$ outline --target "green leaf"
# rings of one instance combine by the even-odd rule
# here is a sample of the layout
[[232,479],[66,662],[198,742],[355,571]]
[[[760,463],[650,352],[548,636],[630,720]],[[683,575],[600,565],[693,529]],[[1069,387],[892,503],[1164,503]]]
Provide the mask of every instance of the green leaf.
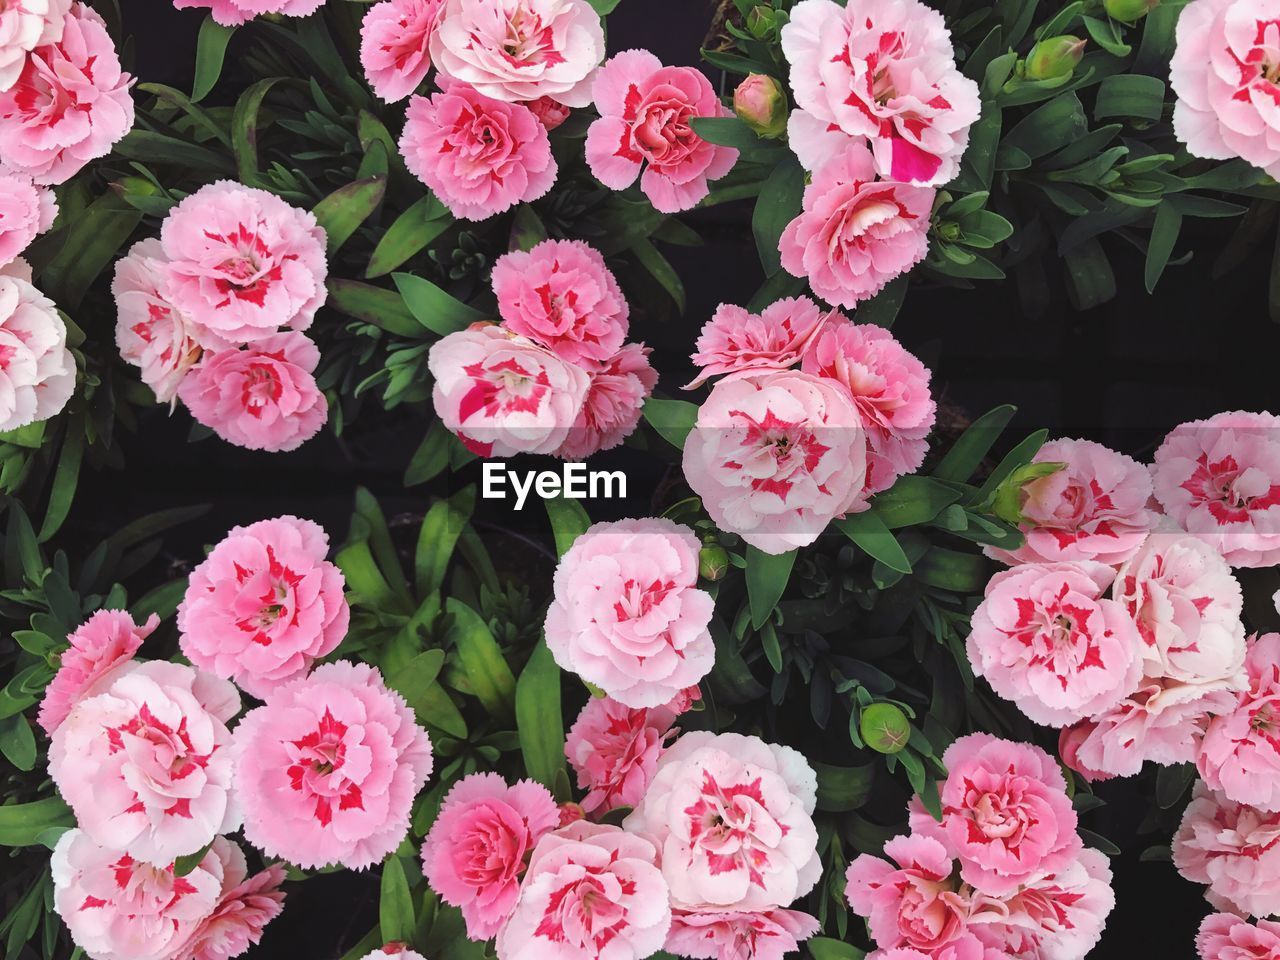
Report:
[[781,270],[779,246],[780,239],[787,226],[800,214],[805,183],[805,170],[793,156],[789,156],[772,169],[755,204],[752,220],[752,229],[761,263],[767,277]]
[[602,17],[606,16],[614,11],[621,0],[588,0],[588,2],[597,13]]
[[209,851],[212,845],[212,840],[193,853],[178,857],[174,860],[173,869],[174,875],[180,877],[189,875],[201,862]]
[[1016,412],[1016,408],[1005,404],[990,411],[971,424],[934,469],[933,475],[943,481],[964,482],[974,474]]
[[661,436],[678,449],[683,449],[688,436],[694,427],[698,413],[698,406],[687,401],[651,398],[645,404],[642,411],[645,418]]
[[894,529],[927,523],[935,518],[944,508],[961,500],[962,492],[934,478],[916,475],[902,476],[890,489],[875,495],[871,502],[872,511],[881,519],[887,529]]
[[193,86],[191,98],[192,102],[199,102],[214,88],[221,74],[228,44],[237,27],[218,24],[211,15],[206,17],[201,26],[198,34]]
[[1019,468],[1029,463],[1043,445],[1048,436],[1048,430],[1042,429],[1033,433],[1018,444],[1006,455],[989,475],[973,499],[972,503],[984,503],[1003,482]]
[[461,302],[430,281],[409,273],[394,273],[392,277],[410,313],[424,327],[442,336],[465,329],[471,324],[489,319],[487,315]]
[[804,943],[812,960],[862,960],[866,956],[865,951],[842,941],[825,937],[814,937]]
[[1117,57],[1126,57],[1131,51],[1131,47],[1122,41],[1118,25],[1109,19],[1105,20],[1090,16],[1084,16],[1083,21],[1090,36],[1097,44],[1109,53]]
[[421,525],[415,553],[415,589],[418,596],[423,597],[442,588],[449,563],[462,530],[469,520],[474,502],[474,488],[470,487],[451,499],[436,502],[427,513]]
[[68,806],[58,796],[51,796],[40,800],[27,803],[0,805],[0,846],[13,847],[33,846],[40,843],[39,836],[52,828],[75,827],[75,818]]
[[261,106],[267,94],[281,78],[267,78],[252,85],[238,99],[233,110],[232,125],[232,142],[239,180],[248,185],[257,185],[259,181],[259,171],[257,147],[258,121]]
[[454,597],[446,600],[446,611],[454,619],[446,637],[446,644],[452,644],[456,651],[465,677],[471,690],[488,710],[496,717],[506,720],[511,719],[515,688],[515,678],[488,626],[475,611]]
[[738,149],[744,158],[758,159],[771,156],[783,156],[784,148],[775,141],[763,140],[738,117],[705,118],[697,116],[690,121],[694,131],[703,139],[711,143]]
[[1168,203],[1157,206],[1146,257],[1144,272],[1144,281],[1148,293],[1153,292],[1169,260],[1181,229],[1182,215],[1174,206]]
[[746,581],[752,624],[758,630],[768,621],[775,607],[786,589],[797,554],[795,550],[780,554],[769,554],[749,545],[746,556]]
[[895,536],[875,512],[869,510],[861,513],[851,514],[834,522],[835,526],[868,555],[893,570],[903,574],[911,574],[912,565]]
[[94,201],[69,224],[66,237],[56,256],[47,264],[41,274],[41,286],[64,310],[74,310],[97,277],[116,257],[142,219],[142,213],[125,200],[125,193],[149,195],[156,191],[154,185],[141,178],[127,176]]
[[400,857],[391,854],[383,863],[380,885],[379,910],[379,924],[382,940],[386,942],[397,942],[412,943],[416,925],[415,909],[404,867]]
[[869,323],[888,328],[892,327],[904,301],[908,290],[908,276],[903,275],[890,282],[873,298],[857,306],[856,317],[858,323]]
[[1128,117],[1151,121],[1158,121],[1164,112],[1165,82],[1159,78],[1140,74],[1120,74],[1105,78],[1098,88],[1093,115],[1098,120],[1114,117]]
[[402,695],[409,706],[417,711],[419,704],[430,700],[430,690],[435,685],[445,660],[444,651],[437,649],[423,651],[413,658],[387,678],[390,686]]
[[1070,298],[1077,310],[1087,310],[1106,302],[1115,296],[1116,288],[1115,277],[1106,254],[1097,238],[1091,238],[1083,243],[1063,252],[1062,256],[1066,266]]
[[540,641],[521,672],[516,686],[515,701],[516,725],[526,773],[551,790],[565,767],[565,738],[561,705],[561,672],[545,642]]
[[679,313],[684,314],[686,307],[686,295],[684,285],[677,272],[649,239],[638,239],[631,249],[638,261],[671,297],[675,304]]
[[399,215],[378,241],[365,272],[366,280],[387,275],[427,247],[454,223],[447,210],[433,194],[428,193]]
[[1061,94],[1032,111],[1010,131],[1001,144],[1002,149],[1010,148],[1018,150],[1033,160],[1046,155],[1069,144],[1087,132],[1087,123],[1081,102],[1074,92]]
[[330,279],[327,284],[329,294],[327,305],[338,311],[363,322],[371,324],[398,336],[414,339],[422,339],[431,331],[420,324],[407,307],[403,298],[398,292],[353,280],[339,279]]
[[233,176],[236,168],[229,158],[223,154],[198,144],[141,128],[134,128],[114,146],[112,152],[114,156],[147,164],[166,163],[177,167],[206,172],[219,176]]
[[573,544],[591,525],[591,519],[579,502],[561,497],[544,499],[545,508],[551,523],[558,556],[563,557]]
[[844,812],[862,807],[869,798],[875,777],[875,763],[851,767],[836,766],[815,762],[811,763],[817,775],[817,809],[830,812]]
[[61,449],[50,492],[45,514],[38,537],[41,543],[46,542],[60,529],[70,510],[78,484],[85,446],[85,438],[83,416],[78,414],[69,418],[68,429]]
[[386,176],[374,176],[355,181],[337,189],[321,200],[312,211],[327,237],[327,251],[330,256],[340,249],[365,220],[372,215],[381,203],[386,189]]
[[18,501],[12,500],[9,505],[9,517],[5,539],[4,562],[7,582],[16,585],[22,578],[33,584],[39,582],[44,573],[46,566],[33,528],[27,515]]
[[29,723],[21,712],[0,721],[0,751],[18,770],[31,771],[34,767],[37,755],[35,739]]
[[407,488],[425,483],[442,473],[449,465],[449,450],[451,435],[440,420],[433,419],[425,437],[413,455],[403,477],[403,486]]
[[767,279],[763,285],[759,288],[748,303],[746,309],[754,313],[758,313],[777,300],[802,294],[806,288],[805,280],[794,276],[785,270],[779,270]]

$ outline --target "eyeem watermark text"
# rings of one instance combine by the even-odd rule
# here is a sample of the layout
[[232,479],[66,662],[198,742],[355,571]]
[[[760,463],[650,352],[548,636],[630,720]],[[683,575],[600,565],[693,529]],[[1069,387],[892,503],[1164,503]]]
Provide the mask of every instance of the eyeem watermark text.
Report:
[[585,463],[565,463],[559,472],[553,470],[535,471],[511,471],[503,461],[488,461],[483,464],[481,493],[483,499],[508,499],[514,492],[516,511],[522,510],[531,491],[544,500],[562,497],[569,499],[617,499],[627,497],[627,477],[622,471],[588,470]]

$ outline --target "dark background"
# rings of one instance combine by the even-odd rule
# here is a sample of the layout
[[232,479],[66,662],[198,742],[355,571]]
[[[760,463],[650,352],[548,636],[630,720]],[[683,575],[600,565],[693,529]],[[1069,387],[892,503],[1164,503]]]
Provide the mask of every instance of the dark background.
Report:
[[[1076,313],[1061,288],[1051,288],[1049,312],[1033,319],[1022,314],[1014,283],[985,284],[972,291],[913,288],[894,327],[895,334],[933,370],[935,394],[973,416],[1003,402],[1018,405],[1011,439],[1045,426],[1056,436],[1090,438],[1147,461],[1164,434],[1178,423],[1232,409],[1261,410],[1276,406],[1275,369],[1280,352],[1280,327],[1269,320],[1267,306],[1272,244],[1253,250],[1238,269],[1216,280],[1209,269],[1234,227],[1234,221],[1189,221],[1174,257],[1194,248],[1190,262],[1169,268],[1154,296],[1144,293],[1141,257],[1122,243],[1108,242],[1120,293],[1104,307]],[[213,509],[176,539],[171,558],[177,566],[200,559],[200,544],[216,542],[230,526],[288,512],[317,519],[339,543],[345,534],[355,485],[367,486],[382,497],[389,514],[421,514],[427,491],[403,489],[399,478],[422,433],[422,421],[393,416],[373,429],[365,417],[355,437],[340,443],[327,432],[292,455],[250,453],[213,440],[188,444],[188,417],[157,411],[143,422],[140,436],[124,437],[127,470],[102,472],[83,480],[68,529],[94,541],[132,517],[166,506],[209,503]],[[1125,850],[1114,862],[1118,906],[1093,957],[1126,958],[1136,950],[1172,957],[1192,957],[1194,930],[1208,909],[1198,887],[1182,880],[1168,862],[1139,862],[1143,848],[1168,842],[1169,815],[1162,832],[1140,837],[1137,830],[1153,805],[1154,782],[1147,776],[1098,787],[1108,805],[1083,820]],[[698,330],[720,302],[746,303],[762,280],[749,227],[749,207],[730,206],[694,214],[689,220],[708,241],[702,249],[667,248],[688,289],[689,311],[678,329],[633,327],[633,335],[655,345],[662,390],[673,396],[690,371],[687,358]],[[376,881],[336,874],[290,885],[291,905],[252,956],[334,957],[376,921]],[[135,38],[133,71],[142,79],[189,89],[196,35],[204,10],[175,11],[168,0],[122,0],[127,32]],[[610,51],[646,47],[668,63],[693,64],[714,11],[700,0],[625,0],[610,18]],[[624,450],[601,457],[597,465],[627,469],[633,495],[628,503],[588,504],[594,518],[644,514],[664,478],[664,466],[652,456]],[[481,521],[492,531],[510,527],[546,539],[542,510],[531,503],[521,516],[482,503]],[[550,555],[529,551],[510,560],[539,577],[549,574]],[[453,482],[470,482],[474,468]],[[106,331],[115,318],[97,319]]]

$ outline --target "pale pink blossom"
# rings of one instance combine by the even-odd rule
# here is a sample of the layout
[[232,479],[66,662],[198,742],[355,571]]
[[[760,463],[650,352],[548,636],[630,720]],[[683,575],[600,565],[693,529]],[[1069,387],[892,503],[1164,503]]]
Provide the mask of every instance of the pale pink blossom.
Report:
[[565,754],[576,775],[579,789],[588,791],[581,804],[584,812],[603,814],[620,807],[635,807],[642,799],[652,779],[676,715],[666,707],[631,708],[608,697],[594,697],[589,700],[568,732],[565,744]]
[[784,229],[779,246],[782,266],[794,276],[807,278],[814,292],[829,303],[850,308],[876,295],[887,283],[917,265],[927,255],[929,219],[936,191],[891,180],[877,180],[871,153],[865,146],[853,143],[822,165],[804,191],[801,214]]
[[1219,790],[1234,801],[1250,804],[1264,810],[1280,810],[1280,634],[1270,633],[1249,640],[1245,664],[1248,686],[1238,694],[1235,703],[1228,705],[1209,721],[1196,762],[1201,775],[1212,789]]
[[274,691],[265,705],[246,713],[235,729],[233,747],[237,793],[244,811],[245,838],[269,856],[280,857],[306,869],[337,863],[349,869],[365,869],[399,847],[408,830],[411,804],[432,770],[432,744],[401,696],[387,688],[377,670],[369,665],[339,661],[318,666],[309,676],[293,681]]
[[[202,187],[175,206],[162,224],[161,241],[169,276],[168,293],[173,305],[222,342],[247,343],[271,337],[282,327],[304,331],[327,296],[326,234],[312,213],[292,206],[272,193],[223,180]],[[215,341],[204,344],[214,348],[221,344]]]
[[481,941],[493,938],[514,911],[528,858],[543,835],[558,827],[561,813],[547,788],[525,779],[511,787],[495,772],[465,776],[450,789],[422,846],[423,872],[430,886],[446,902],[461,909],[469,939]]
[[1023,521],[1019,525],[1026,542],[1014,552],[987,548],[988,555],[1011,565],[1020,563],[1094,560],[1116,566],[1133,556],[1146,540],[1158,518],[1148,507],[1152,492],[1149,471],[1135,460],[1092,441],[1063,439],[1046,442],[1032,458],[1033,463],[1065,465],[1059,470],[1024,483],[1018,495]]
[[581,409],[568,436],[553,455],[568,460],[583,460],[598,452],[614,449],[633,433],[639,422],[644,405],[657,383],[658,375],[649,362],[650,349],[638,343],[625,344],[612,358],[587,370],[590,383]]
[[672,924],[664,949],[669,953],[695,960],[779,960],[799,949],[799,945],[821,929],[816,918],[797,910],[772,909],[752,912],[673,912]]
[[1280,418],[1267,413],[1230,412],[1175,427],[1156,452],[1152,469],[1155,495],[1167,515],[1183,529],[1205,540],[1234,567],[1265,567],[1280,563]]
[[546,128],[525,105],[494,99],[463,83],[444,81],[442,90],[429,98],[413,96],[398,147],[410,171],[427,185],[456,218],[479,221],[544,196],[556,181],[557,171]]
[[758,912],[788,905],[814,888],[822,872],[812,814],[816,804],[816,775],[803,756],[795,750],[739,734],[698,731],[683,735],[661,756],[654,777],[640,803],[624,821],[624,828],[648,837],[660,848],[662,872],[669,884],[673,909],[695,912]]
[[986,678],[998,695],[1013,702],[1034,722],[1061,727],[1101,713],[1117,705],[1137,688],[1142,672],[1141,638],[1121,603],[1103,597],[1115,577],[1113,570],[1097,562],[1026,564],[997,573],[987,584],[984,600],[974,612],[966,649],[975,673]]
[[645,518],[593,524],[560,559],[554,574],[554,597],[545,621],[546,641],[557,663],[626,705],[637,708],[664,705],[683,689],[700,681],[714,664],[714,645],[708,626],[715,606],[711,595],[697,587],[700,543],[692,529],[662,518]]
[[692,359],[700,369],[699,375],[684,389],[694,389],[713,377],[787,369],[798,365],[806,349],[832,317],[806,296],[776,301],[757,315],[739,306],[722,303],[701,330]]
[[285,895],[280,888],[286,876],[285,865],[277,863],[252,876],[248,875],[247,864],[243,853],[239,847],[220,838],[214,842],[223,857],[224,870],[221,895],[213,911],[198,923],[178,950],[171,955],[171,960],[228,960],[241,955],[258,943],[267,924],[282,912]]
[[1204,896],[1215,908],[1262,917],[1280,913],[1280,814],[1263,811],[1231,799],[1198,780],[1172,843],[1173,863],[1185,879],[1208,886]]
[[[8,264],[20,255],[38,235],[50,229],[57,215],[58,207],[52,189],[34,184],[28,176],[0,171],[0,265]],[[0,31],[4,26],[5,11],[0,11]]]
[[697,420],[684,445],[683,464],[686,479],[718,526],[741,536],[748,544],[777,555],[814,542],[831,520],[857,508],[865,482],[867,443],[861,417],[847,391],[836,382],[792,369],[725,379],[716,384],[698,412]]
[[1230,913],[1217,913],[1207,917],[1201,922],[1196,939],[1196,947],[1200,960],[1280,960],[1280,923],[1263,919],[1250,923]]
[[196,666],[234,682],[251,695],[264,699],[282,685],[305,675],[316,660],[335,650],[345,635],[351,614],[344,596],[345,580],[340,570],[326,559],[329,537],[317,523],[288,515],[232,529],[192,572],[177,615],[181,651]]
[[423,83],[431,67],[428,43],[438,24],[445,0],[383,0],[370,7],[364,16],[361,29],[360,60],[368,80],[375,93],[384,101],[395,102],[407,97]]
[[51,736],[79,702],[110,682],[111,678],[125,665],[130,663],[145,638],[159,626],[159,617],[154,614],[140,627],[125,610],[98,610],[67,636],[70,647],[61,652],[58,671],[45,690],[38,713],[38,724]]
[[930,836],[912,835],[894,837],[883,846],[886,859],[864,853],[854,859],[847,869],[845,895],[855,913],[866,918],[871,935],[882,950],[907,947],[930,955],[965,936],[970,909],[969,892],[954,874],[954,864],[942,843]]
[[77,373],[75,358],[68,348],[66,326],[53,303],[30,283],[29,269],[22,260],[17,260],[7,266],[0,275],[0,431],[8,431],[54,416],[64,408],[74,392]]
[[611,960],[642,960],[662,948],[670,926],[671,914],[666,881],[654,862],[658,853],[650,841],[614,826],[578,821],[542,837],[533,852],[513,915],[497,936],[496,949],[499,960],[568,960],[607,957]]
[[1268,5],[1251,0],[1199,0],[1188,4],[1177,22],[1176,41],[1170,66],[1170,83],[1177,97],[1173,115],[1174,134],[1194,156],[1222,160],[1238,157],[1274,176],[1280,174],[1280,115],[1277,111],[1277,100],[1280,96],[1280,27]]
[[808,169],[818,169],[843,142],[866,140],[871,145],[878,173],[889,180],[941,185],[956,177],[972,126],[981,110],[978,85],[960,73],[943,15],[918,0],[850,0],[846,6],[827,0],[802,0],[793,8],[781,34],[783,52],[791,66],[790,80],[799,110],[793,113],[789,128],[791,146]]
[[373,951],[365,956],[362,960],[428,960],[424,956],[412,950],[407,948],[405,944],[397,942],[384,945],[381,949]]
[[196,852],[218,834],[233,831],[240,822],[232,794],[231,737],[226,725],[241,708],[238,694],[230,683],[190,667],[165,661],[153,661],[125,666],[91,691],[93,695],[79,701],[53,733],[49,753],[49,773],[85,833],[98,844],[159,865]]
[[913,832],[937,838],[947,849],[949,856],[959,860],[962,880],[994,897],[1010,894],[1037,874],[1054,873],[1076,860],[1082,844],[1076,832],[1077,817],[1066,791],[1066,783],[1054,759],[1038,747],[977,732],[954,741],[941,758],[949,774],[940,787],[943,820],[937,822],[916,797],[910,808],[910,821]]
[[124,257],[117,261],[111,290],[117,305],[116,343],[124,360],[140,369],[141,380],[151,388],[158,402],[171,403],[176,397],[179,386],[188,372],[199,360],[202,354],[201,341],[208,343],[217,341],[208,331],[202,331],[186,314],[174,307],[168,294],[168,274],[165,268],[166,259],[158,239],[146,238],[135,243]]
[[234,855],[234,844],[218,836],[193,870],[178,877],[172,864],[154,865],[122,852],[97,845],[85,830],[73,828],[60,836],[50,861],[54,908],[66,924],[76,945],[94,960],[173,960],[176,951],[215,910],[224,887],[224,879]]
[[25,65],[28,54],[36,48],[57,42],[61,38],[65,17],[71,6],[72,0],[12,0],[0,12],[0,91],[9,89],[18,79]]
[[134,124],[134,106],[129,90],[133,79],[123,71],[113,42],[100,15],[83,3],[75,2],[63,16],[60,37],[30,51],[15,82],[0,95],[0,140],[5,168],[31,177],[38,184],[62,184],[80,171],[88,162],[106,156]]
[[500,314],[508,330],[537,342],[570,363],[603,362],[615,356],[625,340],[629,322],[629,307],[616,279],[597,250],[582,241],[545,240],[526,252],[516,250],[503,256],[493,265],[492,283]]
[[590,79],[605,53],[604,30],[599,16],[587,0],[446,0],[439,27],[430,38],[430,55],[440,72],[470,85],[486,96],[511,102],[535,100],[544,96],[571,107],[584,107],[590,102]]
[[309,16],[323,5],[324,0],[174,0],[174,6],[179,9],[192,8],[209,8],[214,21],[225,26],[239,26],[259,16],[272,14],[296,17]]
[[693,67],[666,67],[649,51],[631,50],[614,55],[596,74],[592,94],[600,117],[589,129],[585,148],[587,161],[593,175],[609,189],[624,190],[640,178],[641,188],[658,212],[675,213],[693,208],[709,194],[709,183],[725,176],[738,160],[738,150],[707,142],[692,128],[693,119],[731,116],[704,75]]
[[873,324],[856,324],[837,313],[807,348],[801,368],[804,372],[836,380],[848,390],[861,417],[867,438],[867,476],[863,491],[866,496],[888,489],[901,476],[915,472],[921,465],[928,450],[927,438],[936,420],[936,405],[930,389],[931,373],[915,356],[904,349],[888,330]]
[[566,441],[581,411],[591,382],[587,373],[527,339],[516,336],[495,325],[484,325],[447,335],[429,348],[428,367],[434,379],[433,402],[436,415],[467,447],[480,456],[508,457],[520,452],[551,454]]

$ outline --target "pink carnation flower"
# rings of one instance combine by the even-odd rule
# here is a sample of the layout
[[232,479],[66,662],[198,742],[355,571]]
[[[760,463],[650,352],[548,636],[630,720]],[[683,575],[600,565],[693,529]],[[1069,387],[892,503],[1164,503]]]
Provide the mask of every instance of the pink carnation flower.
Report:
[[546,641],[557,663],[627,706],[658,707],[703,678],[714,664],[714,643],[707,628],[715,606],[712,597],[697,586],[700,543],[691,529],[662,518],[645,518],[593,524],[560,559],[554,575],[554,596],[545,623]]
[[871,324],[856,324],[838,314],[808,346],[801,368],[804,372],[836,380],[848,390],[862,419],[867,438],[867,477],[863,492],[867,496],[890,488],[899,477],[917,471],[928,451],[927,437],[936,419],[936,406],[930,390],[931,372],[884,328]]
[[544,348],[493,325],[484,325],[447,335],[429,348],[428,365],[435,382],[433,390],[434,409],[445,426],[481,457],[508,457],[522,452],[547,454],[556,451],[568,438],[582,408],[590,383],[588,375]]
[[982,732],[957,739],[942,756],[948,775],[940,790],[943,817],[939,824],[916,797],[910,807],[910,823],[914,833],[936,837],[959,862],[963,881],[995,897],[1010,894],[1037,874],[1057,872],[1076,860],[1082,844],[1076,832],[1077,817],[1066,791],[1066,783],[1053,757],[1034,745],[1003,740]]
[[130,663],[145,638],[159,626],[159,617],[153,613],[143,626],[138,626],[127,612],[119,610],[99,610],[68,635],[69,648],[61,653],[58,671],[45,690],[38,714],[38,724],[51,736],[79,702],[108,684],[124,665]]
[[704,74],[692,67],[666,67],[649,51],[633,50],[617,54],[598,71],[592,93],[601,118],[589,127],[585,155],[593,175],[610,190],[625,190],[640,176],[642,190],[658,211],[672,214],[693,208],[709,194],[709,182],[725,177],[737,161],[739,151],[705,141],[692,129],[692,119],[730,116]]
[[[58,207],[52,190],[36,185],[26,176],[0,171],[0,266],[10,263],[22,253],[38,235],[50,229],[57,215]],[[3,29],[6,12],[0,10],[0,30]]]
[[223,860],[222,892],[214,910],[197,924],[179,949],[171,955],[171,960],[225,960],[239,956],[258,943],[267,924],[282,912],[285,895],[280,888],[286,876],[285,865],[276,863],[249,878],[245,856],[238,846],[219,837],[214,844]]
[[173,960],[176,952],[215,909],[224,887],[224,878],[235,854],[233,844],[219,836],[192,871],[178,877],[172,864],[162,867],[96,844],[85,830],[73,828],[60,836],[51,859],[55,909],[66,924],[76,945],[94,960]]
[[987,585],[984,599],[973,615],[966,649],[976,674],[986,677],[996,694],[1015,703],[1033,721],[1060,728],[1114,707],[1137,688],[1142,673],[1141,638],[1121,604],[1102,597],[1114,578],[1114,571],[1098,562],[1026,564],[996,574]]
[[49,773],[86,834],[98,844],[159,865],[196,852],[218,834],[235,830],[239,819],[231,796],[232,772],[227,724],[240,709],[240,699],[233,686],[225,681],[183,665],[162,661],[128,665],[92,690],[93,695],[78,702],[53,734],[49,752]]
[[1173,863],[1185,879],[1208,886],[1205,898],[1218,909],[1263,917],[1280,912],[1280,814],[1264,812],[1246,804],[1235,802],[1199,780],[1172,843]]
[[478,942],[493,938],[514,911],[528,857],[542,836],[559,826],[560,812],[548,789],[528,779],[509,787],[497,773],[476,774],[464,777],[450,789],[422,847],[423,871],[429,884],[444,901],[461,909],[469,938]]
[[235,26],[243,24],[261,15],[274,14],[296,17],[309,16],[323,5],[324,0],[173,0],[176,9],[197,8],[209,8],[214,21],[225,26]]
[[168,274],[165,268],[166,259],[158,239],[147,238],[134,244],[125,257],[117,261],[112,289],[117,306],[116,342],[124,360],[140,369],[141,380],[152,389],[158,402],[169,403],[176,398],[179,385],[201,356],[200,341],[213,342],[217,339],[201,329],[185,314],[174,307],[168,294]]
[[968,141],[970,126],[978,119],[981,107],[978,86],[959,72],[943,14],[916,0],[851,0],[846,6],[827,0],[800,0],[781,34],[783,51],[791,67],[791,83],[799,109],[792,114],[789,126],[790,145],[810,170],[818,168],[852,139],[870,141],[878,175],[897,181],[939,186],[955,178]]
[[695,960],[782,960],[787,955],[799,949],[799,944],[815,934],[820,928],[818,921],[810,915],[795,910],[774,909],[754,912],[716,912],[694,913],[679,911],[673,912],[672,925],[664,948],[666,952]]
[[232,681],[257,698],[267,699],[279,686],[306,675],[314,661],[335,650],[345,635],[349,621],[349,609],[344,596],[345,580],[339,568],[325,560],[329,540],[323,528],[311,521],[285,516],[232,529],[190,576],[185,596],[176,613],[182,651],[195,666]]
[[533,852],[513,915],[497,936],[496,950],[499,960],[565,960],[576,957],[608,956],[612,960],[642,960],[662,948],[672,920],[664,876],[654,864],[658,853],[650,841],[616,827],[579,821],[542,837]]
[[195,418],[226,441],[248,449],[275,452],[292,451],[317,434],[328,419],[328,404],[312,376],[320,360],[319,348],[302,333],[286,331],[243,347],[206,353],[181,381],[177,395]]
[[371,666],[340,661],[319,666],[307,677],[295,680],[274,691],[266,704],[247,713],[235,729],[233,748],[238,795],[244,810],[246,839],[267,854],[308,869],[334,863],[350,869],[365,869],[397,848],[408,830],[411,804],[432,770],[432,745],[400,695],[386,687],[380,674]]
[[807,297],[781,299],[767,307],[757,316],[735,305],[721,304],[701,332],[692,359],[701,372],[685,389],[695,389],[712,377],[787,369],[797,365],[806,349],[832,316]]
[[395,942],[384,945],[381,949],[373,951],[365,956],[362,960],[428,960],[424,956],[408,948],[403,943]]
[[444,81],[442,91],[427,98],[415,96],[411,99],[399,147],[409,170],[427,185],[458,219],[480,221],[545,195],[556,181],[557,169],[546,129],[526,106],[493,99],[462,83]]
[[595,453],[615,448],[633,433],[640,420],[644,404],[657,384],[658,375],[649,362],[649,348],[635,343],[624,345],[613,357],[588,371],[589,387],[578,416],[568,436],[553,455],[568,460],[584,460]]
[[1153,469],[1154,491],[1166,514],[1183,529],[1207,541],[1234,567],[1262,567],[1280,564],[1280,418],[1267,413],[1222,413],[1205,420],[1185,423],[1171,431],[1155,454]]
[[74,392],[77,372],[76,362],[66,343],[66,327],[54,304],[30,283],[29,266],[24,272],[16,269],[21,263],[20,259],[0,272],[0,431],[8,431],[54,416],[62,410]]
[[106,156],[134,125],[134,104],[128,91],[133,79],[122,71],[114,44],[100,15],[79,1],[65,14],[59,39],[35,48],[27,57],[20,74],[10,88],[0,93],[0,140],[4,145],[4,164],[9,170],[29,176],[38,184],[63,184],[91,161]]
[[699,410],[696,424],[686,440],[682,459],[686,478],[717,525],[767,553],[778,554],[813,543],[831,521],[857,507],[865,482],[867,444],[861,417],[847,392],[836,382],[789,369],[718,381]]
[[1170,66],[1170,82],[1177,97],[1173,117],[1174,133],[1194,156],[1222,160],[1240,157],[1273,176],[1280,175],[1280,118],[1275,109],[1280,90],[1277,80],[1277,46],[1280,42],[1280,30],[1268,6],[1246,0],[1196,0],[1177,21],[1176,42]]
[[[275,195],[229,181],[217,181],[184,198],[169,214],[162,225],[161,241],[169,276],[168,292],[174,306],[220,340],[247,344],[273,336],[281,326],[304,331],[326,298],[326,236],[312,213],[293,207]],[[221,344],[215,341],[204,344],[215,348]]]
[[661,868],[670,889],[672,909],[696,912],[760,912],[787,905],[812,890],[822,872],[812,814],[816,804],[816,775],[802,755],[789,747],[768,744],[755,737],[699,731],[682,735],[660,758],[654,778],[637,808],[624,820],[624,828],[651,838],[661,851]]
[[384,101],[395,102],[407,97],[423,83],[431,67],[428,43],[438,24],[445,0],[383,0],[369,8],[363,18],[361,30],[360,59],[367,78],[375,93]]
[[[1084,720],[1060,729],[1058,747],[1059,757],[1063,765],[1088,782],[1092,783],[1105,781],[1113,778],[1116,774],[1089,766],[1080,758],[1079,751],[1090,739],[1094,732],[1099,729],[1100,725],[1088,720]],[[1137,765],[1141,767],[1141,759]]]
[[1253,638],[1249,643],[1245,663],[1248,687],[1240,692],[1234,705],[1228,705],[1210,720],[1196,762],[1201,775],[1212,789],[1219,790],[1234,801],[1250,804],[1264,810],[1280,810],[1280,634],[1270,633]]
[[582,808],[588,814],[598,812],[603,814],[620,807],[635,807],[642,799],[652,779],[676,715],[665,707],[631,708],[608,697],[594,697],[589,700],[568,732],[564,753],[576,773],[578,788],[588,791],[582,802]]
[[845,894],[853,910],[866,919],[871,934],[879,947],[888,950],[900,947],[916,949],[930,955],[963,937],[967,931],[966,919],[970,911],[968,893],[954,876],[953,862],[942,843],[926,835],[896,836],[885,844],[884,854],[892,863],[871,854],[860,854],[847,868]]
[[71,6],[71,0],[18,0],[7,4],[0,12],[0,91],[10,89],[21,75],[29,53],[36,48],[57,42],[61,38],[65,17]]
[[500,313],[508,329],[541,344],[568,362],[607,361],[621,348],[628,329],[629,306],[617,282],[599,252],[583,241],[545,240],[528,252],[514,251],[499,258],[493,268],[492,282]]
[[804,192],[802,213],[784,229],[779,245],[782,266],[795,277],[807,277],[814,292],[829,303],[851,308],[877,294],[891,280],[911,269],[927,255],[929,219],[936,191],[889,180],[877,180],[871,153],[864,145],[850,145],[819,168]]
[[1151,481],[1147,469],[1132,459],[1091,441],[1070,439],[1049,441],[1033,456],[1032,463],[1065,463],[1065,468],[1025,483],[1020,492],[1020,507],[1025,521],[1019,525],[1026,542],[1013,552],[987,548],[988,555],[1011,565],[1020,563],[1094,560],[1115,566],[1135,555],[1156,523],[1156,515],[1146,507],[1151,499]]
[[1280,923],[1262,919],[1252,924],[1229,913],[1218,913],[1206,917],[1200,926],[1196,939],[1196,947],[1200,960],[1280,960]]

